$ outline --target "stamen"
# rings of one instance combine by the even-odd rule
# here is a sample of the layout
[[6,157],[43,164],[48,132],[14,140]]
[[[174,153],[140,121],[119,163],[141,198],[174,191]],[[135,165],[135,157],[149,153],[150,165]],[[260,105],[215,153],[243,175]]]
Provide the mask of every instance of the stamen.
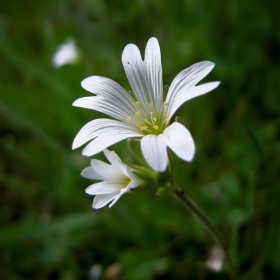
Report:
[[155,125],[152,127],[156,130],[158,130],[159,127],[156,125]]
[[137,123],[137,126],[139,130],[142,130],[142,127],[140,123]]
[[175,117],[175,122],[179,122],[180,124],[181,118],[178,116]]
[[166,114],[166,111],[162,109],[161,112],[164,114]]
[[129,116],[128,115],[127,119],[126,119],[128,123],[131,123],[131,117]]
[[135,104],[138,106],[140,106],[140,102],[139,101],[135,101]]
[[137,111],[135,114],[136,119],[140,114],[140,111]]
[[141,132],[142,131],[147,129],[147,126],[142,126],[141,128]]
[[148,106],[150,109],[154,109],[152,108],[154,107],[152,103],[149,103]]
[[166,118],[162,123],[163,124],[168,123],[170,119],[170,117]]
[[167,102],[163,102],[164,105],[167,105],[169,103]]
[[145,122],[151,125],[152,126],[154,124],[150,123],[146,118],[145,121]]
[[151,117],[152,125],[154,125],[156,121],[156,118],[153,117],[153,112],[150,112]]

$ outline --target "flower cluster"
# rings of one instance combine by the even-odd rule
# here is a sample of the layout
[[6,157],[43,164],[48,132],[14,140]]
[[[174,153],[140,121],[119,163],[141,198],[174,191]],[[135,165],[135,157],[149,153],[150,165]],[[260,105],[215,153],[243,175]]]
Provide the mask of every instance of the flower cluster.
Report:
[[[83,151],[83,155],[90,156],[97,154],[115,143],[128,138],[136,138],[140,139],[141,150],[144,158],[150,167],[157,172],[165,172],[168,162],[167,146],[180,158],[186,161],[192,161],[195,153],[195,146],[194,141],[188,129],[178,122],[171,123],[171,118],[179,107],[185,102],[193,98],[204,94],[216,88],[220,82],[211,82],[199,85],[196,84],[207,75],[214,68],[214,63],[207,61],[197,63],[182,71],[176,76],[170,86],[165,100],[163,100],[163,89],[161,55],[159,44],[156,38],[150,38],[147,44],[143,61],[138,46],[129,43],[125,48],[122,55],[122,62],[132,90],[131,94],[114,81],[104,77],[96,76],[89,77],[82,81],[82,87],[95,95],[81,98],[75,101],[72,105],[98,111],[115,119],[96,119],[86,124],[78,133],[73,142],[73,150],[90,141]],[[81,174],[87,178],[104,180],[103,183],[94,184],[90,193],[96,195],[94,207],[98,208],[103,206],[113,199],[112,205],[125,192],[129,189],[131,183],[135,189],[136,178],[132,171],[127,167],[128,172],[120,171],[130,180],[118,181],[117,177],[110,176],[110,180],[105,176],[85,176],[89,171],[85,171]],[[93,160],[91,171],[96,172],[97,161]],[[112,168],[117,166],[111,162],[112,155],[108,159],[112,164]],[[128,183],[126,187],[119,188],[124,182]],[[104,163],[104,170],[110,168]],[[111,188],[114,181],[116,188]],[[110,153],[105,151],[107,158]]]

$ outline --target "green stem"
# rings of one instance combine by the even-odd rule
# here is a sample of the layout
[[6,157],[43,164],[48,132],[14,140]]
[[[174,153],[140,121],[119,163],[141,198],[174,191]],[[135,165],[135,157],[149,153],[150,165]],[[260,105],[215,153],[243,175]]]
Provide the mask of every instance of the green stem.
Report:
[[195,202],[190,199],[190,197],[185,194],[184,191],[177,187],[176,187],[174,191],[174,196],[183,203],[186,208],[196,216],[199,218],[212,234],[217,243],[220,245],[224,252],[229,265],[230,275],[231,279],[233,280],[237,279],[236,273],[233,265],[230,258],[227,248],[223,239],[221,235],[211,221],[202,210]]

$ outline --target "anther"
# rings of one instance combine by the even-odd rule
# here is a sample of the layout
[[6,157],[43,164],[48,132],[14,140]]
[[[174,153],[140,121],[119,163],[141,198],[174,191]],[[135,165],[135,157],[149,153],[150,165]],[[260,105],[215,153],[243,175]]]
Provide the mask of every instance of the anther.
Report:
[[137,125],[138,129],[142,131],[142,127],[140,123],[137,123]]
[[147,129],[147,126],[142,126],[141,128],[141,132],[142,131]]
[[129,116],[128,115],[127,119],[126,119],[128,123],[131,123],[131,117]]
[[179,122],[180,124],[181,118],[178,116],[175,117],[175,122]]
[[155,125],[152,127],[156,130],[158,130],[159,127],[156,125]]
[[162,103],[165,105],[167,105],[169,103],[165,101],[165,102]]
[[138,106],[140,106],[140,102],[139,101],[135,101],[135,104]]
[[153,104],[151,103],[149,103],[148,106],[150,109],[153,109]]
[[166,114],[166,111],[162,109],[161,112],[164,114]]
[[137,111],[135,114],[136,119],[140,114],[140,111]]

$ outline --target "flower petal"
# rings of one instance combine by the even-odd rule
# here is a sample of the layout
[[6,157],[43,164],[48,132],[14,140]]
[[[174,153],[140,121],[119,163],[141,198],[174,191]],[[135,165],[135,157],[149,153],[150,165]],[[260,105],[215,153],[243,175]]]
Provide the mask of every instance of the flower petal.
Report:
[[134,94],[136,98],[140,103],[143,110],[147,112],[151,111],[148,106],[149,102],[153,104],[156,109],[159,106],[155,98],[151,81],[152,77],[148,78],[151,73],[147,73],[147,67],[146,62],[142,61],[140,53],[138,48],[134,44],[130,44],[124,49],[122,59],[124,68]]
[[83,170],[80,175],[85,178],[95,180],[105,180],[105,178],[94,170],[91,166],[89,167],[88,167],[84,169]]
[[109,102],[113,101],[117,103],[118,104],[122,104],[120,108],[124,108],[130,109],[133,114],[137,111],[137,107],[133,99],[126,90],[113,80],[104,77],[96,76],[92,76],[83,80],[81,84],[83,88],[97,95],[102,96],[108,100]]
[[133,92],[137,99],[141,104],[141,106],[147,105],[147,104],[152,101],[145,95],[149,92],[148,91],[145,66],[143,60],[142,60],[140,52],[137,46],[133,44],[128,44],[124,49],[123,53],[122,54],[122,61],[124,68],[125,71]]
[[151,101],[155,107],[156,111],[160,110],[162,105],[163,92],[162,71],[161,56],[160,47],[157,39],[155,38],[151,38],[148,42],[146,47],[145,54],[145,62],[144,60],[146,70],[147,80],[147,84],[150,96],[154,99]]
[[106,140],[106,144],[102,145],[103,148],[97,147],[98,152],[106,148],[111,145],[120,141],[126,138],[133,137],[137,137],[142,136],[137,130],[137,128],[132,127],[127,124],[118,121],[107,119],[97,119],[88,123],[84,126],[82,128],[78,133],[75,138],[71,149],[75,149],[79,147],[90,140],[96,138],[95,141],[100,142],[100,137],[102,140]]
[[106,181],[113,180],[117,180],[117,178],[119,178],[123,175],[119,169],[115,166],[107,164],[102,161],[96,159],[92,159],[94,160],[91,160],[91,166],[94,171],[102,176]]
[[96,154],[116,143],[120,141],[131,137],[135,137],[139,136],[139,134],[116,130],[112,128],[112,130],[109,130],[101,133],[85,147],[82,153],[85,156],[91,156]]
[[200,85],[194,87],[188,91],[186,89],[186,93],[184,90],[179,93],[174,100],[172,104],[171,103],[168,109],[168,114],[169,118],[173,115],[180,106],[187,101],[198,96],[205,94],[213,90],[219,86],[220,82],[211,82],[207,83]]
[[115,194],[119,192],[124,186],[125,185],[113,182],[109,182],[103,181],[105,182],[99,182],[91,185],[87,188],[86,188],[85,192],[90,195],[97,195],[114,193]]
[[169,104],[169,108],[173,106],[174,101],[181,92],[182,91],[186,91],[192,88],[212,70],[215,64],[212,62],[208,61],[204,61],[195,64],[186,69],[182,71],[176,76],[171,85],[168,92],[166,100]]
[[149,165],[155,170],[159,172],[163,172],[166,169],[168,161],[167,155],[166,144],[166,138],[167,137],[162,134],[158,135],[148,135],[142,138],[141,141],[141,149],[144,157]]
[[99,209],[103,207],[107,204],[114,199],[114,197],[119,193],[111,193],[113,194],[109,194],[99,195],[95,196],[92,207],[96,209]]
[[93,96],[89,97],[85,97],[77,99],[73,104],[73,106],[85,108],[95,110],[108,115],[121,121],[126,122],[127,117],[135,114],[131,107],[127,107],[120,103],[118,103],[118,101],[113,99],[109,100],[102,96]]
[[119,170],[120,174],[124,174],[126,177],[130,177],[128,175],[127,168],[126,164],[123,163],[119,157],[114,151],[110,151],[106,149],[102,152],[104,152],[104,154],[108,160],[115,168]]
[[175,122],[169,126],[164,130],[163,135],[165,135],[167,139],[166,142],[167,146],[180,158],[186,161],[192,161],[193,158],[195,153],[195,144],[193,139],[188,129],[181,124],[177,122]]
[[121,190],[119,194],[117,194],[112,202],[109,206],[110,209],[119,199],[123,194],[129,191],[127,188],[125,188]]

